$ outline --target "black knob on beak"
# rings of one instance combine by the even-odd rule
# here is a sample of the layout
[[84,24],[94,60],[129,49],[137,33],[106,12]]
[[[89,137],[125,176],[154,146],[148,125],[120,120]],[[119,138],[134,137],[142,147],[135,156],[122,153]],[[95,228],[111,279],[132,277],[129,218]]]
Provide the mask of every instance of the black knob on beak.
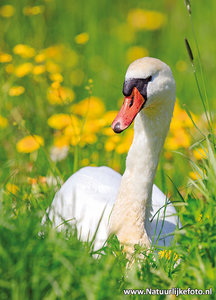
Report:
[[114,127],[113,129],[115,133],[121,133],[122,131],[120,127],[120,122],[117,122]]

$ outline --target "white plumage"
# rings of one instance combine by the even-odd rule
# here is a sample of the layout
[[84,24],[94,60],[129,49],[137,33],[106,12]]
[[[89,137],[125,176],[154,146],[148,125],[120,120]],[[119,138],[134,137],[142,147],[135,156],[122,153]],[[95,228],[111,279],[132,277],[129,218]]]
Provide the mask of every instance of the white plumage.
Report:
[[[66,221],[69,223],[77,224],[78,233],[81,240],[87,241],[92,239],[97,229],[98,223],[100,222],[95,242],[95,250],[101,248],[105,243],[108,236],[108,229],[109,217],[117,196],[121,179],[121,175],[110,168],[104,166],[100,167],[86,167],[79,170],[68,179],[57,193],[52,203],[52,208],[49,214],[50,220],[54,221],[54,225],[59,226],[59,230],[63,226],[63,222]],[[154,239],[154,244],[156,241],[160,232],[159,240],[157,244],[159,246],[169,246],[172,235],[176,227],[176,224],[180,224],[174,207],[156,185],[153,186],[152,203],[153,209],[150,216],[153,217],[151,229],[148,233],[149,237],[153,240],[154,231],[156,227],[156,233]],[[165,210],[165,219],[164,216],[164,207],[167,202]],[[158,215],[159,215],[158,225],[156,226]],[[161,228],[162,226],[162,232],[160,234]],[[101,216],[103,216],[101,221],[100,223]],[[163,228],[162,225],[163,221],[164,221]]]
[[126,79],[128,84],[134,84],[133,78],[150,78],[146,85],[146,95],[141,95],[134,85],[132,95],[126,96],[123,106],[112,126],[117,133],[127,128],[135,116],[134,133],[134,139],[126,160],[126,169],[123,176],[108,167],[84,167],[70,177],[56,194],[49,211],[49,217],[59,229],[64,221],[77,223],[78,235],[83,240],[91,240],[97,230],[94,249],[99,249],[106,241],[110,233],[115,233],[121,243],[131,246],[138,243],[149,248],[151,242],[155,243],[158,239],[157,245],[166,246],[170,244],[176,226],[181,226],[174,207],[160,190],[153,183],[161,150],[168,132],[175,101],[175,83],[170,68],[164,63],[154,58],[143,58],[132,63],[127,70]]

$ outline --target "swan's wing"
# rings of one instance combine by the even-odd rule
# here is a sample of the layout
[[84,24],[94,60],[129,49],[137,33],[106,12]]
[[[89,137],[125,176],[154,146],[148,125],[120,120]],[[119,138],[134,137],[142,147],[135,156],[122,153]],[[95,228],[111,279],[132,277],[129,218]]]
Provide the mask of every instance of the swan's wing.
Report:
[[175,231],[176,227],[180,228],[182,226],[174,206],[169,200],[166,195],[163,194],[159,188],[155,185],[153,185],[152,198],[152,206],[151,217],[152,219],[150,223],[149,234],[155,245],[156,241],[158,246],[169,246],[172,240],[174,231]]
[[95,250],[99,249],[104,243],[108,236],[108,221],[110,213],[116,198],[120,183],[121,175],[107,167],[86,167],[81,169],[70,177],[56,194],[52,203],[49,215],[50,220],[52,220],[55,226],[61,227],[64,220],[70,222],[76,222],[79,236],[82,241],[91,240],[97,229],[100,220],[100,225],[98,229],[95,241]]

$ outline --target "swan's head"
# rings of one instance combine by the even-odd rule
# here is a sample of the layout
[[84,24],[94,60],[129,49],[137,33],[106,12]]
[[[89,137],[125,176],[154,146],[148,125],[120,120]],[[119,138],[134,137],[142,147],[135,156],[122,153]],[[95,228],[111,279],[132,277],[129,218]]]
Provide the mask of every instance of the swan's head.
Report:
[[145,57],[137,60],[130,64],[127,70],[123,87],[124,101],[122,106],[120,110],[112,124],[112,129],[117,133],[119,133],[126,129],[131,124],[138,113],[142,110],[149,108],[153,109],[162,105],[162,106],[173,105],[175,98],[175,82],[171,70],[168,65],[161,61],[157,59],[149,57]]

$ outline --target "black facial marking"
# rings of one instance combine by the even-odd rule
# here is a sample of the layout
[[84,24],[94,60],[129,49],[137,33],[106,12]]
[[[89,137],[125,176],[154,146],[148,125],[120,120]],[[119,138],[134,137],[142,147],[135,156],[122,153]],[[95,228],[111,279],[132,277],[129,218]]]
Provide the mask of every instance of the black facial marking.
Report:
[[123,86],[123,92],[124,96],[130,96],[134,87],[136,87],[142,96],[143,96],[146,102],[147,98],[147,88],[148,82],[152,80],[152,76],[148,76],[150,77],[143,79],[137,78],[125,80]]

